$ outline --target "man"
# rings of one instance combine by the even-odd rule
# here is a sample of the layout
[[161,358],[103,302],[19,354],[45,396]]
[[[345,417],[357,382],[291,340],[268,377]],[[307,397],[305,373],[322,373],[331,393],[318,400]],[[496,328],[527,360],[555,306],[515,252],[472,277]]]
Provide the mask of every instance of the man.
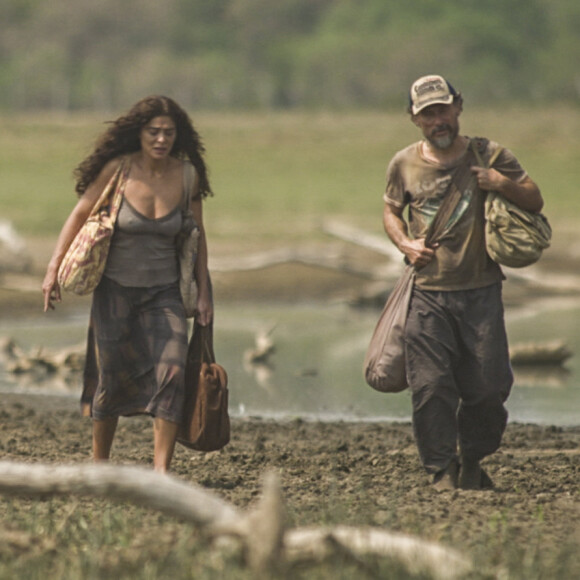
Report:
[[[412,395],[414,433],[422,462],[437,489],[478,489],[492,487],[492,482],[480,465],[481,460],[498,449],[507,421],[507,412],[504,406],[513,382],[504,321],[501,287],[503,277],[500,267],[486,254],[484,232],[484,202],[487,191],[494,190],[526,210],[538,213],[544,205],[540,191],[509,150],[502,149],[490,170],[477,166],[468,137],[459,134],[459,119],[463,103],[461,95],[442,76],[428,75],[414,82],[409,93],[411,121],[421,130],[423,139],[398,152],[388,165],[383,225],[389,237],[417,271],[405,332],[406,364],[407,379]],[[451,188],[454,174],[463,164],[469,164],[467,185],[462,187],[461,197],[442,237],[430,247],[425,244],[426,231],[442,200]],[[500,146],[484,138],[473,142],[486,162]],[[409,208],[408,223],[403,216],[405,206]]]

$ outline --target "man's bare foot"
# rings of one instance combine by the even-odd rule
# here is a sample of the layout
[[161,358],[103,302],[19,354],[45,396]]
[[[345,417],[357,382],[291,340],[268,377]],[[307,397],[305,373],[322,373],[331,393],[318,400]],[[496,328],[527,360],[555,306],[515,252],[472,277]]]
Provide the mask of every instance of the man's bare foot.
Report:
[[459,466],[456,460],[452,460],[448,467],[445,469],[436,473],[433,479],[433,486],[436,491],[451,491],[456,489],[458,485]]
[[461,489],[472,490],[489,489],[493,488],[493,482],[487,473],[482,469],[478,460],[464,459],[462,461],[459,479],[459,486]]

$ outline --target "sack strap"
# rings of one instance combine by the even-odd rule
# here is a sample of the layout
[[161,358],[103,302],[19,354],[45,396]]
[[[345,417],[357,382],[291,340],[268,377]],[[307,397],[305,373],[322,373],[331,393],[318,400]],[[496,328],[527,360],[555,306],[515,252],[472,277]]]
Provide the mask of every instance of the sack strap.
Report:
[[193,165],[188,161],[184,161],[183,189],[183,209],[186,211],[190,209],[191,205],[192,198],[193,188],[195,177],[195,169]]
[[476,147],[471,139],[464,159],[461,165],[456,169],[449,184],[448,189],[428,229],[425,239],[425,244],[428,246],[434,243],[443,235],[447,224],[463,195],[464,190],[466,189],[473,177],[470,169],[473,162],[473,154],[476,153]]

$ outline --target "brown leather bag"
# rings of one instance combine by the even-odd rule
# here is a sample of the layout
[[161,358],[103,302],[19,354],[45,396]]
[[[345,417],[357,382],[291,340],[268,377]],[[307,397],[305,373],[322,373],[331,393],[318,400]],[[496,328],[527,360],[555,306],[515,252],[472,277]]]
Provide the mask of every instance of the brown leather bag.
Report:
[[194,323],[193,333],[189,344],[185,372],[185,397],[183,419],[178,432],[177,441],[186,447],[201,451],[214,451],[222,448],[230,441],[230,421],[228,411],[228,378],[225,369],[215,362],[213,347],[213,325],[204,326]]

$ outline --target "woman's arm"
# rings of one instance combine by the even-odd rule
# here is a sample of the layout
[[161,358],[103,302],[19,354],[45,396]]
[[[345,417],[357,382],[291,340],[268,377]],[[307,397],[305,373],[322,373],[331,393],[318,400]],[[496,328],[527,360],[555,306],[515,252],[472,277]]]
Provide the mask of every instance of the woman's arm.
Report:
[[[194,268],[194,274],[198,289],[196,321],[203,326],[207,326],[212,320],[213,316],[213,304],[210,285],[208,266],[208,254],[207,243],[203,221],[202,198],[198,195],[194,195],[192,200],[191,207],[192,212],[200,231],[197,256]],[[193,191],[197,194],[198,188],[198,180],[197,173]]]
[[105,166],[96,180],[91,184],[80,198],[65,222],[57,239],[56,245],[48,265],[42,287],[44,299],[44,312],[55,308],[54,302],[61,302],[61,293],[57,278],[58,270],[67,250],[84,223],[108,182],[111,178],[119,164],[118,159],[110,162]]

